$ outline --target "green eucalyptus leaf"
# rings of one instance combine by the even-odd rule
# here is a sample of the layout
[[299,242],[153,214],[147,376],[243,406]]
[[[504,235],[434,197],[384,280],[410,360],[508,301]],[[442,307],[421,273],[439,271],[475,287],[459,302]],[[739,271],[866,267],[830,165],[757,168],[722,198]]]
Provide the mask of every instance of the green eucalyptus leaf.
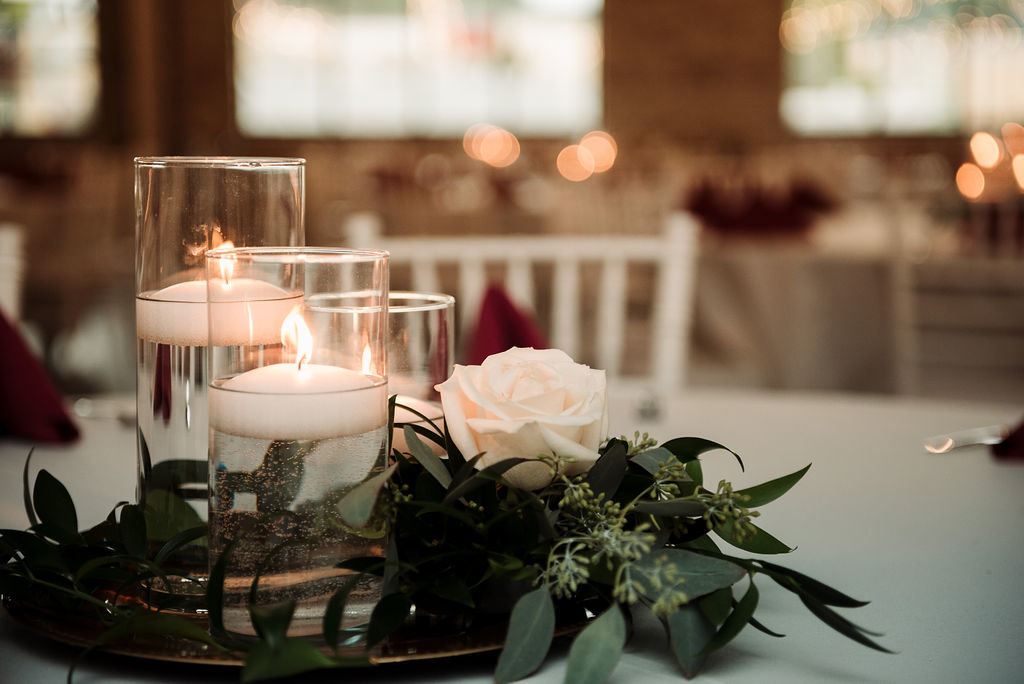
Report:
[[881,636],[856,625],[837,613],[821,602],[806,594],[800,594],[801,600],[810,611],[823,622],[845,636],[872,649],[887,653],[894,653],[872,640],[868,635]]
[[663,517],[694,517],[703,515],[707,510],[707,506],[700,501],[688,500],[668,500],[666,501],[641,501],[636,506],[637,512]]
[[791,552],[793,549],[759,527],[754,526],[755,531],[754,535],[749,533],[741,539],[737,537],[731,520],[724,524],[717,526],[714,531],[722,539],[730,544],[747,552],[761,554],[779,554]]
[[675,458],[675,455],[670,451],[661,447],[650,449],[636,454],[629,459],[631,463],[636,464],[650,474],[653,475],[658,471],[662,464],[666,463]]
[[248,650],[242,672],[241,682],[254,682],[269,679],[289,678],[302,673],[325,668],[337,667],[339,663],[322,652],[310,642],[301,638],[287,638],[275,648],[264,642],[260,642]]
[[[639,593],[653,603],[661,597],[683,592],[689,601],[732,585],[746,575],[745,569],[729,561],[678,548],[663,548],[654,550],[634,562],[631,569]],[[667,571],[671,565],[674,581],[669,581]]]
[[127,553],[140,557],[145,557],[147,546],[147,534],[145,517],[140,507],[134,504],[130,504],[122,507],[118,528],[120,540]]
[[740,456],[723,445],[707,439],[696,437],[679,437],[663,443],[660,447],[671,451],[681,462],[686,463],[696,459],[704,453],[715,450],[724,450],[733,455],[743,471],[744,465]]
[[694,460],[687,462],[684,466],[686,472],[693,481],[698,485],[703,485],[703,474],[701,460],[694,459]]
[[249,610],[253,625],[258,633],[270,649],[275,650],[281,647],[287,637],[287,632],[293,616],[296,604],[295,599],[290,599],[267,604],[256,604],[250,603]]
[[805,475],[811,466],[809,464],[803,468],[788,475],[748,488],[734,492],[750,498],[744,502],[745,507],[752,508],[762,506],[781,497]]
[[720,625],[724,622],[731,612],[733,600],[733,596],[731,588],[723,588],[700,598],[697,603],[697,606],[713,625]]
[[767,635],[777,638],[785,638],[784,634],[776,632],[768,628],[762,623],[752,616],[749,618],[749,624],[759,631]]
[[57,545],[34,533],[20,530],[0,530],[0,536],[7,553],[17,552],[29,566],[35,569],[51,569],[61,571],[65,569],[64,562]]
[[29,473],[29,467],[34,450],[34,446],[28,453],[23,470],[23,500],[27,518],[32,526],[38,525],[39,521],[36,515],[32,500]]
[[323,635],[327,645],[336,651],[338,643],[341,622],[344,614],[344,608],[349,595],[352,590],[364,576],[359,573],[345,580],[328,601],[322,621],[323,627]]
[[475,607],[472,593],[466,583],[461,578],[454,574],[444,574],[437,577],[432,584],[431,588],[434,594],[443,599],[464,605],[470,608]]
[[398,465],[393,464],[383,471],[359,484],[344,496],[336,505],[336,510],[343,520],[349,525],[356,528],[362,528],[370,521],[373,516],[380,491],[396,469]]
[[706,660],[704,649],[715,633],[714,627],[696,606],[691,604],[678,607],[667,619],[666,626],[672,651],[685,677],[689,679],[695,677]]
[[41,525],[45,525],[61,532],[68,538],[78,537],[78,522],[75,506],[70,495],[64,485],[45,469],[37,474],[32,497],[34,506]]
[[749,586],[742,599],[737,603],[735,608],[724,622],[715,635],[703,650],[703,654],[708,654],[723,647],[736,637],[751,619],[758,604],[759,594],[751,578]]
[[605,451],[586,474],[586,481],[595,495],[604,494],[606,498],[610,498],[620,486],[627,470],[627,444],[621,440],[612,440]]
[[515,681],[524,678],[538,669],[547,655],[554,635],[555,613],[551,597],[546,587],[542,586],[521,596],[513,608],[510,617],[506,639],[495,670],[495,679],[498,684]]
[[798,593],[804,592],[826,605],[853,608],[868,605],[869,602],[855,599],[821,582],[801,573],[767,561],[758,560],[759,564],[765,569],[766,573],[779,584],[785,588]]
[[424,469],[432,475],[443,488],[447,488],[451,483],[452,477],[444,463],[420,440],[412,426],[406,425],[403,430],[406,441],[414,458],[422,465]]
[[371,648],[386,638],[401,626],[408,618],[412,603],[406,595],[399,593],[394,593],[383,597],[373,609],[367,633],[367,647]]
[[621,608],[616,604],[612,604],[607,610],[585,627],[575,639],[569,653],[564,680],[565,684],[593,684],[604,681],[608,678],[620,659],[625,642],[626,627]]

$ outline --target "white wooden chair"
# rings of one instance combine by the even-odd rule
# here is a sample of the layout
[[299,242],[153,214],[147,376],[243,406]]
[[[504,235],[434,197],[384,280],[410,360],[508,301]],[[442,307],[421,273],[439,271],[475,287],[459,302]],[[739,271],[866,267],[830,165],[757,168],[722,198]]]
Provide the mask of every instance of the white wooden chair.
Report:
[[[538,321],[552,344],[578,361],[606,370],[610,384],[621,386],[628,382],[651,392],[672,391],[685,383],[697,255],[697,222],[686,213],[673,213],[666,218],[662,235],[496,235],[405,237],[381,235],[380,222],[373,214],[353,214],[345,224],[348,246],[384,248],[391,253],[391,266],[410,265],[412,289],[441,292],[444,268],[457,271],[456,306],[460,338],[471,333],[494,265],[504,272],[503,288],[516,303],[536,315],[540,289],[550,290],[550,315],[547,321]],[[630,284],[630,265],[645,264],[655,268],[653,292]],[[595,340],[583,340],[584,293],[596,300]],[[633,329],[637,299],[650,306],[649,320],[637,325],[646,331],[648,342],[642,350],[635,341],[644,337]],[[624,361],[638,355],[647,357],[646,375],[626,377]],[[551,267],[551,281],[535,286],[539,270]],[[588,264],[599,264],[600,278],[590,282]],[[583,347],[594,347],[593,359],[582,355]]]

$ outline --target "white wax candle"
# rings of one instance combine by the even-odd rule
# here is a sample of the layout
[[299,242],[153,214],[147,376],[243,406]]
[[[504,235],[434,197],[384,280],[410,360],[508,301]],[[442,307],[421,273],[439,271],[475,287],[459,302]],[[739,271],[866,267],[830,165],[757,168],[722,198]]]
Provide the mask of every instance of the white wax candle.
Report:
[[[437,428],[443,430],[443,410],[439,403],[427,401],[399,394],[396,398],[396,403],[412,408],[433,421]],[[418,423],[430,430],[434,429],[419,416],[404,408],[396,405],[394,421],[398,423]],[[393,434],[392,447],[404,453],[410,452],[404,433],[404,428],[396,427]],[[430,448],[437,456],[444,453],[443,448],[428,438],[419,435],[422,443]]]
[[[280,325],[301,298],[301,294],[289,292],[263,281],[240,278],[226,282],[218,278],[210,281],[214,294],[209,313],[217,318],[216,337],[212,343],[217,346],[268,344],[280,343]],[[207,281],[201,280],[178,283],[157,291],[142,293],[136,299],[136,313],[137,333],[139,337],[166,344],[185,346],[207,346],[210,342],[209,338],[207,300]],[[221,299],[226,300],[237,299],[246,301],[216,301]]]
[[306,364],[299,368],[295,363],[281,363],[254,369],[209,388],[209,420],[212,428],[229,434],[260,439],[293,440],[311,440],[362,434],[386,424],[387,389],[384,383],[375,384],[375,378],[354,371],[332,366]]

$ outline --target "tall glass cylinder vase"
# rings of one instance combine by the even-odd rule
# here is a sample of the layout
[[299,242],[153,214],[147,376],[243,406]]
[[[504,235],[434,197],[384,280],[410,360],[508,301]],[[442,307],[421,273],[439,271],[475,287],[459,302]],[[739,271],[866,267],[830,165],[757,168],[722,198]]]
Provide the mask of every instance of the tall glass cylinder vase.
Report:
[[[387,426],[386,338],[388,279],[387,252],[306,247],[292,250],[268,248],[213,250],[207,254],[210,348],[210,562],[224,565],[223,610],[225,629],[237,635],[255,634],[249,610],[289,602],[294,606],[289,635],[320,635],[329,599],[355,575],[335,566],[347,558],[384,556],[386,525],[378,502],[363,519],[346,514],[344,496],[385,469]],[[380,595],[379,580],[364,578],[349,588],[341,627],[346,630],[366,623]]]
[[[395,422],[418,424],[433,432],[427,421],[439,429],[443,415],[438,392],[433,388],[450,376],[453,368],[454,350],[454,315],[455,299],[450,295],[438,293],[407,291],[393,291],[389,296],[388,365],[389,393],[396,395]],[[396,426],[392,446],[403,452],[408,451],[403,429]],[[442,447],[428,438],[422,441],[440,455],[443,451]]]
[[[167,540],[183,530],[203,525],[207,517],[208,481],[207,362],[208,336],[207,292],[204,258],[207,251],[235,246],[283,245],[295,246],[304,244],[304,159],[252,158],[148,157],[135,159],[138,470],[137,500],[145,507],[152,554]],[[169,581],[155,580],[148,585],[149,600],[163,608],[202,611],[207,569],[206,539],[198,538],[167,560]]]

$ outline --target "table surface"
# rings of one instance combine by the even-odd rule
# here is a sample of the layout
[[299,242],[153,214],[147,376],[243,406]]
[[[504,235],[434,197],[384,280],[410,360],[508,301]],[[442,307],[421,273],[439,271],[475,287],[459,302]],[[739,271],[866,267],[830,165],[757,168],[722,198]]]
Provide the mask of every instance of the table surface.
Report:
[[[962,428],[1020,420],[1024,405],[970,404],[870,396],[690,390],[662,404],[660,419],[636,422],[633,401],[623,395],[612,400],[612,434],[640,428],[660,438],[697,434],[726,444],[742,455],[748,470],[743,474],[724,451],[704,456],[706,476],[711,483],[724,476],[740,486],[767,480],[814,463],[806,478],[783,498],[763,508],[759,524],[797,550],[775,560],[873,603],[844,613],[857,624],[885,633],[879,640],[898,654],[881,654],[851,642],[813,618],[793,595],[761,577],[758,620],[788,637],[776,640],[748,627],[730,645],[710,657],[698,682],[1017,682],[1024,667],[1020,636],[1024,623],[1024,594],[1018,587],[1024,572],[1024,546],[1019,527],[1024,515],[1024,463],[996,462],[982,446],[941,455],[928,454],[921,446],[923,437]],[[114,419],[83,419],[83,440],[73,447],[37,447],[31,469],[47,468],[67,485],[78,505],[82,525],[100,520],[117,501],[134,498],[135,431]],[[79,649],[54,643],[25,630],[0,610],[0,681],[62,681]],[[237,681],[237,669],[169,664],[101,654],[92,656],[76,671],[75,682]],[[492,682],[494,654],[443,661],[389,665],[358,672],[358,681],[403,682]],[[680,681],[656,625],[642,623],[609,682]],[[29,444],[0,441],[0,526],[25,527],[20,475]],[[562,681],[566,649],[557,646],[542,670],[525,682]],[[337,672],[309,674],[303,681],[337,680]]]

